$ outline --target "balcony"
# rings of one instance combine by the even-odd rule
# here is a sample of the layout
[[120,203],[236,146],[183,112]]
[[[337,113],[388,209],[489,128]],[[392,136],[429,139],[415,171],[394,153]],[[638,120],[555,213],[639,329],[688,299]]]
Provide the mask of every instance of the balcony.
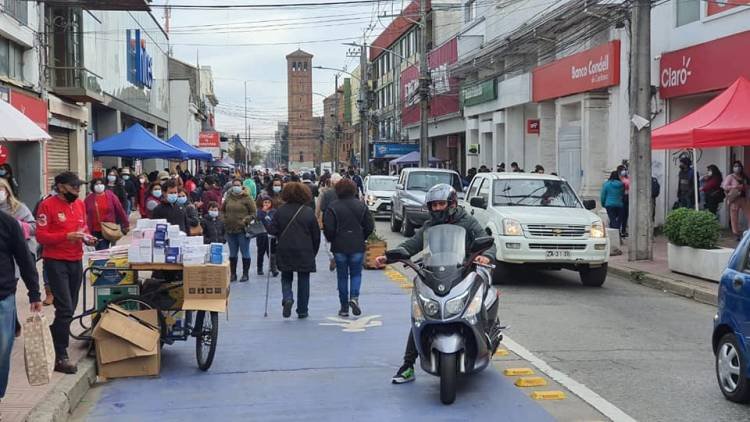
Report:
[[150,7],[149,4],[152,0],[119,0],[115,1],[111,0],[47,0],[46,3],[50,6],[73,7],[80,7],[89,10],[113,10],[136,11],[150,11]]
[[101,103],[104,99],[99,81],[103,78],[82,67],[50,67],[50,77],[53,92],[60,96],[66,97],[78,102],[94,102]]

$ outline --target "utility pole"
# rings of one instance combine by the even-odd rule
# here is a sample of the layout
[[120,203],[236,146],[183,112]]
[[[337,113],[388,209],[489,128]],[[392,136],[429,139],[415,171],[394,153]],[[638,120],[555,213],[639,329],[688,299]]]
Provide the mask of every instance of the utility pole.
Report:
[[[629,209],[630,221],[629,228],[630,234],[628,252],[628,261],[651,260],[653,256],[653,233],[651,215],[652,200],[651,195],[651,159],[651,129],[649,125],[639,127],[631,123],[630,160],[631,170],[629,174],[630,180]],[[651,121],[650,99],[651,95],[651,78],[650,74],[651,56],[650,42],[651,8],[651,0],[635,0],[632,5],[631,27],[630,112],[634,122],[638,121],[637,116]]]
[[360,48],[360,107],[359,111],[360,115],[361,140],[360,157],[360,169],[363,176],[369,174],[369,121],[367,116],[369,108],[369,92],[367,54],[367,43],[363,41],[363,45]]
[[338,81],[339,75],[337,72],[335,75],[335,80],[334,115],[334,128],[333,153],[331,157],[332,167],[332,171],[337,171],[339,162],[339,104],[338,85]]
[[429,113],[429,101],[431,80],[428,66],[427,45],[427,36],[426,0],[419,0],[420,6],[420,22],[419,27],[420,31],[419,54],[420,73],[419,78],[420,112],[420,167],[429,167],[428,121]]
[[245,171],[248,172],[248,148],[247,148],[249,137],[249,128],[247,120],[247,81],[244,81],[244,117],[245,139]]

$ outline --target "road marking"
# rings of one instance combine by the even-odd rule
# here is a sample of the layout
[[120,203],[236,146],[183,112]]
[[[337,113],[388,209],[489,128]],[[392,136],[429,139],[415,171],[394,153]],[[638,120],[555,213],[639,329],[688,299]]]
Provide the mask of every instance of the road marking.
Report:
[[540,377],[520,377],[515,381],[514,385],[518,387],[535,387],[546,386],[547,382],[544,378]]
[[565,393],[561,391],[536,391],[531,393],[531,398],[535,400],[564,400],[566,397]]
[[356,319],[345,319],[337,317],[327,317],[328,320],[334,322],[326,323],[318,323],[322,326],[334,326],[343,327],[342,332],[364,332],[368,328],[383,326],[383,321],[377,321],[374,319],[380,318],[380,315],[369,315],[371,316],[366,316]]
[[511,353],[506,349],[505,349],[499,348],[501,349],[497,349],[494,355],[495,356],[507,356]]
[[614,422],[636,422],[636,420],[618,408],[584,385],[576,381],[567,375],[553,368],[544,361],[525,348],[505,335],[503,342],[506,347],[538,369],[540,371],[572,392]]
[[508,368],[503,371],[504,376],[519,376],[534,375],[534,371],[530,368]]

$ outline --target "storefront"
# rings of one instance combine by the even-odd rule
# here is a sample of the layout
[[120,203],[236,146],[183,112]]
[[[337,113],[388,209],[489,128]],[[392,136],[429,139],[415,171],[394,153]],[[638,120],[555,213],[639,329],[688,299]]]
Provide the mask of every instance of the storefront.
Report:
[[628,124],[627,89],[620,87],[621,73],[621,63],[627,65],[628,59],[622,60],[620,39],[608,42],[535,68],[532,72],[532,100],[539,105],[539,139],[540,162],[549,171],[556,168],[558,174],[566,179],[579,194],[586,197],[597,197],[607,174],[623,159],[628,159],[629,128]]
[[373,144],[373,152],[370,164],[370,174],[388,174],[389,170],[388,165],[389,161],[414,151],[419,151],[419,145],[416,143],[391,143],[377,142]]

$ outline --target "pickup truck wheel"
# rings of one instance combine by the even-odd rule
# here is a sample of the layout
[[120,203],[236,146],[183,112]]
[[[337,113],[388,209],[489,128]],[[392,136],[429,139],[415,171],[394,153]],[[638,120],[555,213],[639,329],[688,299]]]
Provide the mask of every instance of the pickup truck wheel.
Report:
[[513,278],[512,274],[514,267],[510,264],[504,262],[496,261],[494,269],[492,275],[492,282],[496,285],[505,284]]
[[583,285],[589,287],[601,287],[605,281],[607,276],[607,270],[608,266],[605,262],[601,267],[595,268],[586,268],[579,271],[580,278]]
[[415,232],[415,228],[413,224],[409,221],[406,211],[404,211],[403,216],[403,221],[400,222],[401,226],[401,234],[406,237],[411,237],[413,236]]
[[401,230],[402,222],[396,219],[395,212],[396,211],[392,211],[391,213],[390,222],[390,230],[395,233],[400,231]]

